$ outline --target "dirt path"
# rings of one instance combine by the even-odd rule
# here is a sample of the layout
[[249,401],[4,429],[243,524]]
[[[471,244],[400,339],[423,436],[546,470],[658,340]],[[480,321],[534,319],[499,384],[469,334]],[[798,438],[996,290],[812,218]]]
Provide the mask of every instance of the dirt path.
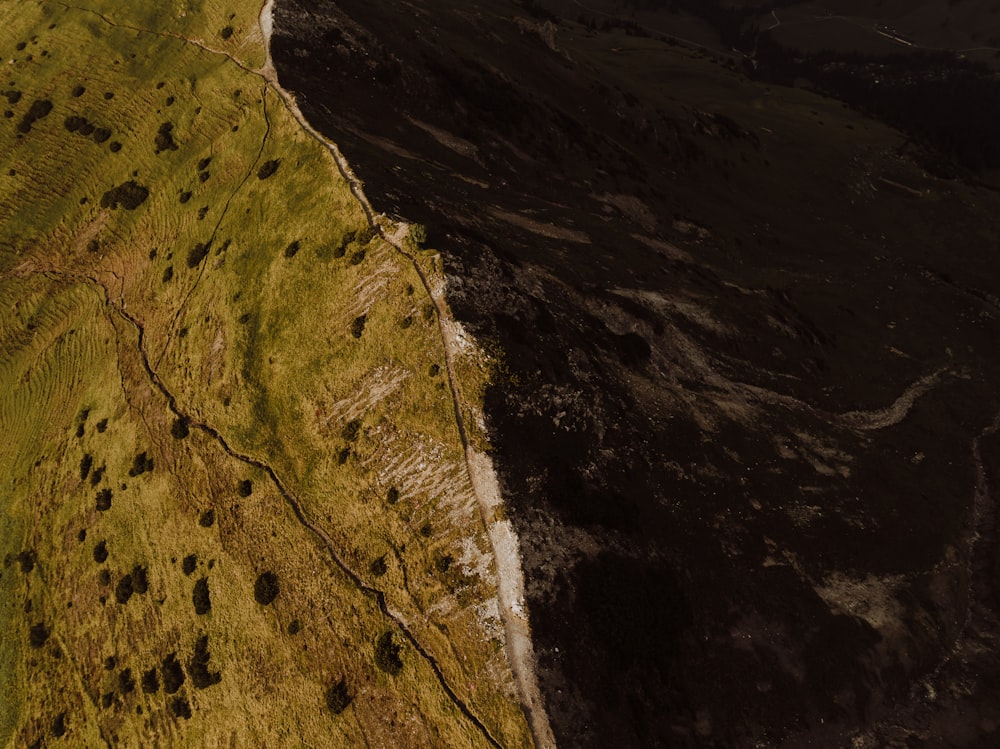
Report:
[[459,327],[451,317],[444,296],[444,287],[432,285],[415,257],[405,249],[404,241],[409,233],[409,224],[389,222],[383,215],[376,213],[364,192],[363,186],[337,145],[318,132],[303,115],[292,94],[280,86],[271,56],[270,45],[273,23],[272,13],[274,0],[266,0],[259,17],[266,53],[265,64],[257,71],[279,95],[302,128],[330,152],[372,227],[402,255],[411,261],[435,307],[445,356],[446,370],[458,429],[463,446],[468,473],[492,547],[496,564],[499,609],[505,632],[505,648],[535,744],[538,749],[551,749],[556,745],[538,685],[529,623],[524,605],[524,583],[517,537],[509,520],[494,520],[497,507],[502,503],[498,480],[490,458],[476,451],[469,441],[462,414],[461,399],[455,374],[454,361],[461,347],[457,333]]

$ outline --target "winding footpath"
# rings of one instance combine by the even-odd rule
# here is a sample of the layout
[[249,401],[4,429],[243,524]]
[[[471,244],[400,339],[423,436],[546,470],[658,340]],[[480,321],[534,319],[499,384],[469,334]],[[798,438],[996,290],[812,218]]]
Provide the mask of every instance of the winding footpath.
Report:
[[509,520],[494,520],[495,510],[501,503],[498,479],[489,457],[477,451],[470,442],[462,413],[461,400],[453,363],[458,355],[457,325],[451,318],[444,296],[444,287],[432,285],[417,258],[406,249],[404,241],[409,234],[409,225],[404,222],[390,222],[384,215],[376,213],[364,192],[362,183],[337,145],[314,128],[301,112],[293,95],[280,85],[271,55],[271,39],[273,28],[273,0],[266,0],[259,17],[266,55],[263,67],[254,72],[262,76],[280,97],[303,130],[329,151],[372,228],[399,253],[411,262],[436,309],[456,423],[464,451],[467,471],[492,548],[496,565],[499,610],[505,633],[505,649],[535,745],[539,749],[553,749],[556,744],[538,685],[533,647],[524,601],[524,584],[517,537]]

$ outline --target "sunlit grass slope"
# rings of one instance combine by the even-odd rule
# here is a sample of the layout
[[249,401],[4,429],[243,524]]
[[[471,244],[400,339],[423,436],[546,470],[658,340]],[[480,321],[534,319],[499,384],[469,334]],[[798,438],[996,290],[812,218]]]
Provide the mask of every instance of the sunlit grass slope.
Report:
[[[0,744],[249,746],[522,746],[530,741],[502,648],[489,546],[466,471],[434,308],[412,264],[376,235],[324,147],[307,135],[256,71],[265,59],[254,2],[105,3],[0,2],[0,372],[0,695]],[[471,409],[486,375],[472,354],[456,367]]]

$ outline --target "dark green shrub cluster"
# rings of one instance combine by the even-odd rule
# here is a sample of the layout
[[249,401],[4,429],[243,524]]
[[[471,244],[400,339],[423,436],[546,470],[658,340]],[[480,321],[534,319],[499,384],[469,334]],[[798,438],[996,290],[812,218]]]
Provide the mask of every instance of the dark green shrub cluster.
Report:
[[155,667],[144,672],[141,681],[141,686],[144,693],[149,694],[156,693],[159,689],[159,681]]
[[81,481],[86,479],[90,472],[93,461],[91,454],[86,454],[81,458],[80,467],[80,477]]
[[176,653],[171,652],[163,660],[161,666],[162,679],[164,689],[167,694],[175,694],[183,684],[186,678],[180,663],[176,660]]
[[199,265],[209,253],[211,245],[210,241],[207,243],[198,243],[193,247],[189,251],[186,259],[186,263],[188,267],[193,269]]
[[400,497],[400,493],[398,489],[394,486],[388,489],[387,494],[387,502],[391,505],[397,503]]
[[366,249],[360,249],[351,254],[348,262],[352,265],[358,265],[363,262],[366,256]]
[[21,91],[13,89],[5,91],[3,95],[7,98],[9,104],[14,105],[18,103],[22,97]]
[[201,577],[195,584],[192,596],[192,600],[196,614],[200,615],[204,615],[210,612],[211,608],[211,604],[208,583],[206,577]]
[[221,681],[221,673],[211,671],[208,666],[211,658],[208,648],[208,635],[202,635],[196,643],[194,654],[188,664],[188,672],[196,689],[204,689]]
[[102,465],[102,466],[98,468],[93,471],[90,478],[90,482],[92,487],[96,487],[100,483],[103,478],[104,474],[106,470],[106,466]]
[[375,650],[375,661],[377,666],[382,670],[391,675],[398,675],[402,669],[403,664],[399,656],[402,647],[393,642],[393,635],[391,631],[387,631],[379,637],[376,643]]
[[162,282],[166,283],[172,280],[174,274],[173,265],[166,267],[162,275]]
[[208,167],[212,160],[212,156],[202,158],[198,163],[197,168],[198,171],[205,171]]
[[127,694],[133,691],[135,687],[135,682],[130,668],[126,667],[118,674],[119,688],[122,694]]
[[292,242],[285,248],[284,253],[285,258],[291,258],[296,255],[300,248],[300,242],[297,240]]
[[172,122],[164,122],[159,127],[158,132],[155,138],[155,153],[158,154],[164,151],[177,151],[178,147],[174,140],[172,135],[174,126]]
[[215,521],[215,514],[213,509],[209,509],[202,513],[198,521],[200,526],[207,528],[212,526]]
[[134,457],[132,466],[127,474],[133,477],[141,475],[146,472],[151,472],[154,467],[154,463],[151,457],[150,458],[144,450]]
[[435,567],[439,573],[443,574],[448,572],[453,562],[453,557],[447,553],[442,555],[438,555],[435,559]]
[[132,179],[105,192],[102,197],[100,203],[101,207],[106,208],[117,209],[120,205],[127,210],[136,210],[149,196],[149,189],[137,183]]
[[340,680],[329,687],[326,692],[325,698],[328,709],[335,715],[342,713],[351,703],[352,697],[349,692],[345,679],[341,678]]
[[387,573],[386,555],[382,555],[371,562],[369,568],[370,573],[375,577],[381,577]]
[[53,107],[52,102],[48,100],[35,100],[31,105],[17,126],[18,133],[28,134],[35,122],[47,116],[51,111]]
[[191,718],[192,714],[190,706],[186,698],[182,697],[175,697],[170,704],[170,710],[174,716],[187,720]]
[[245,479],[238,482],[237,490],[240,497],[249,497],[253,491],[253,483],[251,479]]
[[51,727],[51,732],[54,737],[59,738],[65,735],[67,731],[66,718],[66,712],[60,712],[53,720]]
[[176,440],[185,439],[189,434],[189,420],[183,417],[178,417],[173,421],[171,428],[171,434]]
[[17,558],[18,560],[20,570],[24,575],[32,572],[37,561],[37,553],[33,550],[24,550],[19,553]]
[[233,35],[234,31],[233,27],[230,25],[228,25],[219,32],[220,37],[224,40],[227,40]]
[[182,191],[179,197],[179,202],[182,204],[186,204],[190,200],[192,196],[192,192],[188,191]]
[[29,643],[32,648],[41,648],[49,638],[50,632],[48,628],[45,624],[40,622],[33,625],[29,628]]
[[280,165],[280,160],[270,160],[264,163],[259,169],[257,175],[260,180],[264,180],[274,175],[277,171]]
[[346,441],[351,442],[356,440],[361,432],[362,422],[360,419],[353,419],[345,424],[342,430],[342,436]]
[[96,563],[101,564],[105,562],[108,556],[107,544],[105,540],[101,540],[93,549],[93,558]]
[[189,554],[182,559],[182,571],[185,576],[190,575],[196,569],[197,561],[197,554]]
[[360,315],[352,322],[351,329],[351,335],[355,338],[359,340],[362,336],[366,325],[367,315]]
[[110,488],[105,488],[98,491],[96,495],[96,509],[103,512],[108,510],[111,508],[112,500],[112,492]]
[[262,605],[268,605],[274,601],[279,592],[279,588],[277,576],[272,571],[267,571],[258,576],[254,586],[254,597],[257,602]]
[[300,620],[294,618],[288,625],[286,630],[288,634],[292,636],[297,635],[301,631],[302,627]]
[[72,91],[71,94],[73,97],[78,98],[83,95],[86,91],[85,87],[81,85],[77,85]]
[[105,418],[100,420],[96,423],[96,429],[98,433],[103,433],[106,431],[108,424],[108,420],[109,419]]

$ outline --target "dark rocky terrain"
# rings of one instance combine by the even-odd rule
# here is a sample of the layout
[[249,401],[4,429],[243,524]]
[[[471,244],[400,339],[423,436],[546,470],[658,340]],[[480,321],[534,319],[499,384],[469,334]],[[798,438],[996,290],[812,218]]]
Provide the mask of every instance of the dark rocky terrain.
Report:
[[739,62],[620,24],[601,30],[554,16],[539,3],[419,0],[410,3],[280,0],[273,49],[279,74],[314,125],[342,146],[377,208],[427,225],[429,242],[445,257],[451,307],[504,362],[486,403],[506,500],[520,536],[541,682],[556,736],[562,746],[979,747],[1000,743],[999,569],[996,499],[1000,480],[1000,298],[998,197],[961,164],[945,179],[927,171],[928,157],[954,157],[828,97],[745,77]]

